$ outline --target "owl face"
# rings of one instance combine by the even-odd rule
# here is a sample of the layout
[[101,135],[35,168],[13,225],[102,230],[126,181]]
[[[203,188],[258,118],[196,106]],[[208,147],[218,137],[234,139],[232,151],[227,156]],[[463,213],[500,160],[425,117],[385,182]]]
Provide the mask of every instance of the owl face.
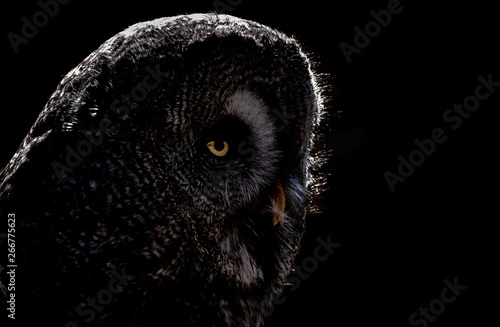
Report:
[[[272,47],[260,45],[252,38],[230,35],[223,37],[210,37],[188,49],[179,65],[173,71],[169,90],[160,89],[151,96],[160,98],[155,115],[163,123],[154,129],[157,159],[165,169],[169,187],[176,185],[177,206],[167,211],[175,213],[175,221],[186,228],[182,254],[161,270],[161,278],[186,274],[186,284],[196,280],[206,280],[204,287],[214,294],[227,293],[227,296],[212,295],[230,306],[239,301],[240,292],[246,292],[244,306],[226,311],[228,322],[243,317],[260,321],[272,298],[280,292],[299,246],[299,241],[303,231],[307,198],[308,164],[313,125],[317,116],[317,103],[309,68],[296,44],[279,39]],[[190,258],[181,271],[176,262]],[[211,285],[218,285],[219,290],[211,289]],[[151,112],[152,105],[143,109]]]
[[[72,157],[66,152],[92,139],[95,147],[69,169],[56,172],[37,168],[43,176],[30,178],[31,185],[40,184],[40,192],[35,188],[31,192],[45,205],[26,208],[25,217],[39,217],[26,220],[26,234],[34,226],[60,250],[47,266],[72,280],[80,277],[78,286],[64,287],[54,279],[46,284],[53,288],[59,287],[68,301],[63,317],[84,298],[103,287],[111,269],[123,268],[135,278],[96,320],[104,325],[131,322],[147,325],[220,326],[260,324],[274,297],[281,291],[298,250],[309,198],[314,131],[320,119],[321,93],[308,59],[295,40],[261,24],[223,15],[186,15],[136,24],[107,41],[64,78],[27,137],[22,152],[36,151],[38,167],[53,167],[55,163]],[[59,198],[48,197],[41,189],[49,187],[60,194]],[[39,248],[43,241],[37,240],[34,244]],[[24,264],[36,263],[35,257]]]

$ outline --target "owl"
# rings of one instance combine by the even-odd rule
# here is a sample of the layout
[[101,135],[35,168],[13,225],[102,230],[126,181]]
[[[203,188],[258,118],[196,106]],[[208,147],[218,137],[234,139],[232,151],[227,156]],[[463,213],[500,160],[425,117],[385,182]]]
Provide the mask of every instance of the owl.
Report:
[[[306,216],[317,185],[317,137],[324,105],[323,87],[308,57],[295,39],[258,23],[226,15],[194,14],[157,19],[133,25],[105,42],[64,77],[0,177],[0,202],[3,217],[15,217],[16,249],[16,277],[15,292],[18,320],[33,320],[38,325],[67,326],[261,326],[274,298],[282,292],[304,233]],[[10,282],[5,268],[1,275],[5,287]],[[12,296],[4,288],[4,301]]]

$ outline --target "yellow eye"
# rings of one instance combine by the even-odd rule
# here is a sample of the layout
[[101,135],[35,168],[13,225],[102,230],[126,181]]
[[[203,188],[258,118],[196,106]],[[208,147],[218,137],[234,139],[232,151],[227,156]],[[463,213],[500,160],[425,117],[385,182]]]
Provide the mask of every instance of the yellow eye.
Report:
[[219,156],[221,157],[226,155],[229,149],[228,143],[224,141],[210,141],[212,142],[208,142],[207,145],[208,148],[214,155]]

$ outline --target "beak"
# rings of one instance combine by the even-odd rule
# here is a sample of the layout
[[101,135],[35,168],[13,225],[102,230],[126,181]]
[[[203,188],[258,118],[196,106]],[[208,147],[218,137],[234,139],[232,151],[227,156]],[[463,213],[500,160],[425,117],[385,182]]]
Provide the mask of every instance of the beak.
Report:
[[275,193],[271,198],[272,209],[273,219],[273,225],[279,224],[277,223],[281,221],[285,211],[285,207],[286,203],[284,191],[281,182],[277,179],[275,186]]

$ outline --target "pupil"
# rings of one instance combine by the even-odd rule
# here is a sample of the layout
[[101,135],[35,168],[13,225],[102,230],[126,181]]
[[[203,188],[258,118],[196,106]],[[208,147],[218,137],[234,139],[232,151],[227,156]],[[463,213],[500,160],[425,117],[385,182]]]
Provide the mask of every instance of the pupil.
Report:
[[220,151],[222,151],[224,148],[224,143],[221,141],[215,141],[214,146],[215,150]]

